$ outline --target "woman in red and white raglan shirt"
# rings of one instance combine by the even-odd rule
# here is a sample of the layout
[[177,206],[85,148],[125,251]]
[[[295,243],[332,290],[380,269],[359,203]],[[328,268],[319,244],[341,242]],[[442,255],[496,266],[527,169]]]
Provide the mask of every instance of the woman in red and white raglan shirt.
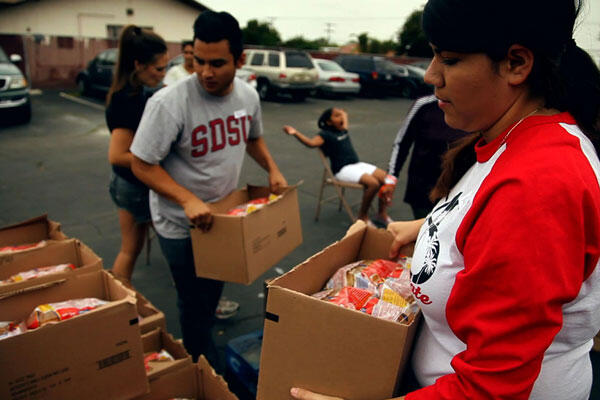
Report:
[[[392,223],[389,228],[396,236],[391,256],[404,244],[417,239],[411,269],[412,289],[423,311],[424,323],[418,337],[411,365],[421,388],[406,394],[405,399],[503,399],[588,400],[592,383],[592,370],[589,355],[593,337],[600,328],[600,164],[598,157],[600,130],[600,72],[589,56],[575,44],[571,34],[582,2],[573,0],[489,0],[429,0],[423,12],[423,27],[435,54],[424,79],[432,85],[448,126],[472,133],[444,156],[442,174],[430,196],[439,202],[424,220]],[[295,388],[291,392],[297,399],[332,399]]]

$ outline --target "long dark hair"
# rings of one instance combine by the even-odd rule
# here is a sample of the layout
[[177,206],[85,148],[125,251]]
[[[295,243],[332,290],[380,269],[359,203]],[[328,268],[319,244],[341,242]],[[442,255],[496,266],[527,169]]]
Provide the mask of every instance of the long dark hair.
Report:
[[[504,59],[510,46],[518,43],[530,49],[534,55],[534,64],[527,81],[530,95],[544,99],[546,107],[569,112],[575,119],[578,125],[595,146],[596,153],[600,155],[600,71],[588,54],[576,45],[572,37],[574,25],[583,5],[583,0],[557,0],[550,2],[546,0],[493,0],[489,1],[473,0],[429,0],[425,7],[423,15],[423,28],[430,42],[442,50],[470,53],[485,53],[496,63]],[[452,187],[475,161],[474,146],[480,135],[473,134],[458,142],[443,158],[442,173],[429,198],[435,201],[447,195]]]
[[329,124],[327,123],[330,121],[332,113],[333,113],[333,108],[328,108],[322,113],[317,122],[318,127],[323,130],[327,130],[334,131],[335,129]]
[[135,69],[135,60],[142,64],[148,64],[153,62],[160,55],[166,53],[167,47],[164,39],[157,34],[149,30],[142,29],[134,25],[129,25],[123,28],[119,41],[119,47],[118,58],[113,77],[112,84],[107,95],[107,104],[110,104],[113,94],[123,88],[128,82],[132,83],[132,76]]

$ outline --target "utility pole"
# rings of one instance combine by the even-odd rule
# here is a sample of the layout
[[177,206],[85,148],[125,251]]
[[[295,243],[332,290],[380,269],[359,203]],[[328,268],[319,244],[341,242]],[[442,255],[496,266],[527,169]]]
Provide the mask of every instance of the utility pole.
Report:
[[325,31],[327,34],[327,42],[328,44],[331,43],[331,34],[334,30],[333,25],[335,24],[328,22],[324,24],[326,25]]

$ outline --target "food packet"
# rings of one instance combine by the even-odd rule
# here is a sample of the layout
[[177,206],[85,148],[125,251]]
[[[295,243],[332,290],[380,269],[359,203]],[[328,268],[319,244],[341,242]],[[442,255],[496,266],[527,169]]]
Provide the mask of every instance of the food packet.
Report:
[[84,298],[40,305],[34,309],[34,310],[26,320],[26,325],[28,329],[35,329],[47,323],[65,320],[92,310],[100,306],[108,303],[109,302],[95,298]]
[[26,271],[20,272],[4,280],[0,281],[0,285],[2,285],[19,282],[25,281],[36,278],[52,274],[60,273],[75,270],[76,267],[72,264],[59,264],[59,265],[39,267]]
[[378,288],[388,276],[395,274],[399,276],[404,268],[404,264],[381,259],[375,260],[360,260],[342,267],[332,276],[325,286],[326,289],[339,289],[346,286],[354,287],[376,292]]
[[387,205],[391,204],[392,199],[394,190],[397,183],[397,179],[395,176],[387,174],[385,178],[384,183],[380,188],[378,192],[378,197],[384,200]]
[[153,352],[149,354],[144,357],[144,362],[146,370],[146,371],[150,371],[152,368],[150,365],[151,362],[157,362],[174,361],[175,359],[167,350],[163,349],[159,352]]
[[227,215],[240,216],[245,216],[250,214],[260,209],[266,205],[271,203],[281,197],[281,195],[270,194],[268,197],[257,198],[249,201],[249,202],[239,205],[231,209],[227,213]]
[[19,252],[36,248],[40,248],[45,246],[47,243],[43,240],[37,243],[8,246],[0,247],[0,255],[3,254],[9,254]]
[[18,335],[27,331],[27,327],[23,321],[18,322],[8,321],[0,321],[0,340],[4,339],[9,337]]

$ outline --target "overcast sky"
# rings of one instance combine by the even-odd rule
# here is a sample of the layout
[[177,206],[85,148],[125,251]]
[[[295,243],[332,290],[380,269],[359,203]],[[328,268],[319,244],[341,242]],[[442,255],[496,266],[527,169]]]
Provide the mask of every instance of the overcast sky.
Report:
[[[284,40],[300,35],[310,39],[329,36],[334,43],[343,44],[355,39],[356,35],[366,31],[370,37],[382,40],[394,39],[408,16],[415,10],[423,7],[427,0],[258,0],[198,0],[203,4],[216,11],[228,11],[237,18],[243,28],[249,20],[254,19],[272,23]],[[600,50],[600,0],[587,0],[587,8],[584,23],[576,34],[577,43],[583,48]]]

